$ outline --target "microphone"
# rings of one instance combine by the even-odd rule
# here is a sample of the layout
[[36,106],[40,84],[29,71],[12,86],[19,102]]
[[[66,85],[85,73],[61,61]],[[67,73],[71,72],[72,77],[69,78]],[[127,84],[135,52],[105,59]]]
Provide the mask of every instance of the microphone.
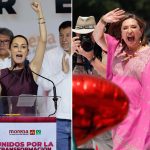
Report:
[[[40,76],[42,78],[46,79],[46,80],[51,82],[53,85],[53,98],[55,110],[54,113],[53,113],[48,116],[54,115],[57,111],[57,103],[58,99],[56,91],[56,87],[53,81],[35,72],[31,70],[31,69],[30,67],[31,72],[37,75],[38,76]],[[24,65],[26,69],[29,65],[29,60],[25,59]],[[16,65],[15,68],[17,65],[16,63]]]
[[57,111],[57,104],[58,98],[56,92],[56,87],[53,81],[39,74],[38,74],[35,72],[31,70],[31,72],[41,77],[42,78],[46,79],[46,80],[51,82],[53,85],[53,98],[55,110],[54,113],[53,113],[48,116],[54,115]]

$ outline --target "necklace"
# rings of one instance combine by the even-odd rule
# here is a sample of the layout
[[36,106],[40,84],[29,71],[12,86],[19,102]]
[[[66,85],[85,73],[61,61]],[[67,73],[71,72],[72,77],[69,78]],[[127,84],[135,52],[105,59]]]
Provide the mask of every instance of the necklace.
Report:
[[141,49],[142,45],[140,44],[137,48],[136,50],[126,49],[125,51],[125,55],[122,61],[128,61],[132,58],[136,57],[138,55],[138,51]]
[[138,52],[136,51],[130,50],[126,50],[124,56],[122,60],[122,62],[125,61],[129,61],[130,59],[138,56]]
[[128,60],[135,57],[137,55],[135,53],[131,54],[127,54],[126,52],[125,57],[123,60],[124,61]]

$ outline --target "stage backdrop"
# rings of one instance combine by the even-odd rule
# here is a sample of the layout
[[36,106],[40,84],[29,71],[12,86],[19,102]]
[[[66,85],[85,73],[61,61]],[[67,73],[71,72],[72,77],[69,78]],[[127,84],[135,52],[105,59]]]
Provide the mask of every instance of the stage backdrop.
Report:
[[[39,33],[38,19],[35,13],[32,9],[31,6],[31,2],[34,0],[0,0],[0,27],[6,27],[10,29],[14,32],[14,35],[18,34],[22,34],[26,36],[28,38],[30,46],[29,61],[32,58],[37,44]],[[40,1],[42,5],[43,11],[45,18],[48,33],[47,46],[47,50],[48,50],[59,45],[58,37],[58,28],[61,22],[65,21],[66,20],[71,20],[71,14],[69,13],[71,9],[71,0],[40,0]]]

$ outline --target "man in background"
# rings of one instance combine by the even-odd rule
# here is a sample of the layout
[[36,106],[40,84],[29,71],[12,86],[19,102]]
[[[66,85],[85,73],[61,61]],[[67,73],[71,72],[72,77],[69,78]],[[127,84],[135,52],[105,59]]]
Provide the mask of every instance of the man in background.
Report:
[[11,65],[11,60],[9,56],[10,56],[9,51],[9,44],[13,36],[13,32],[7,28],[0,28],[0,69],[9,68]]
[[[61,97],[61,101],[60,99],[58,107],[56,114],[57,122],[56,120],[57,128],[56,127],[57,134],[56,138],[57,146],[56,150],[70,150],[71,148],[71,133],[72,107],[72,84],[71,86],[72,81],[71,66],[72,68],[71,61],[72,57],[71,56],[71,21],[66,21],[62,23],[61,23],[59,27],[59,35],[60,47],[55,48],[50,50],[46,52],[43,62],[41,73],[41,75],[51,80],[55,83],[57,92],[57,95]],[[38,84],[46,91],[48,91],[48,95],[52,97],[52,84],[46,80],[39,78]]]

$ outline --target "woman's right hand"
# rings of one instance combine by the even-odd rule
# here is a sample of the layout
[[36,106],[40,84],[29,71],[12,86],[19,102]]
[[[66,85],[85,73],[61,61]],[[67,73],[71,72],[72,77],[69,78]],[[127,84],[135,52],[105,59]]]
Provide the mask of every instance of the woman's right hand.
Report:
[[96,43],[105,51],[109,50],[108,49],[108,48],[104,32],[105,32],[105,27],[107,23],[114,23],[119,21],[123,18],[125,17],[125,11],[121,9],[117,8],[109,12],[102,16],[97,24],[93,33],[93,36]]
[[105,22],[108,23],[112,23],[120,21],[120,19],[124,18],[125,14],[125,11],[121,9],[117,8],[109,12],[104,15],[103,15],[101,19]]

